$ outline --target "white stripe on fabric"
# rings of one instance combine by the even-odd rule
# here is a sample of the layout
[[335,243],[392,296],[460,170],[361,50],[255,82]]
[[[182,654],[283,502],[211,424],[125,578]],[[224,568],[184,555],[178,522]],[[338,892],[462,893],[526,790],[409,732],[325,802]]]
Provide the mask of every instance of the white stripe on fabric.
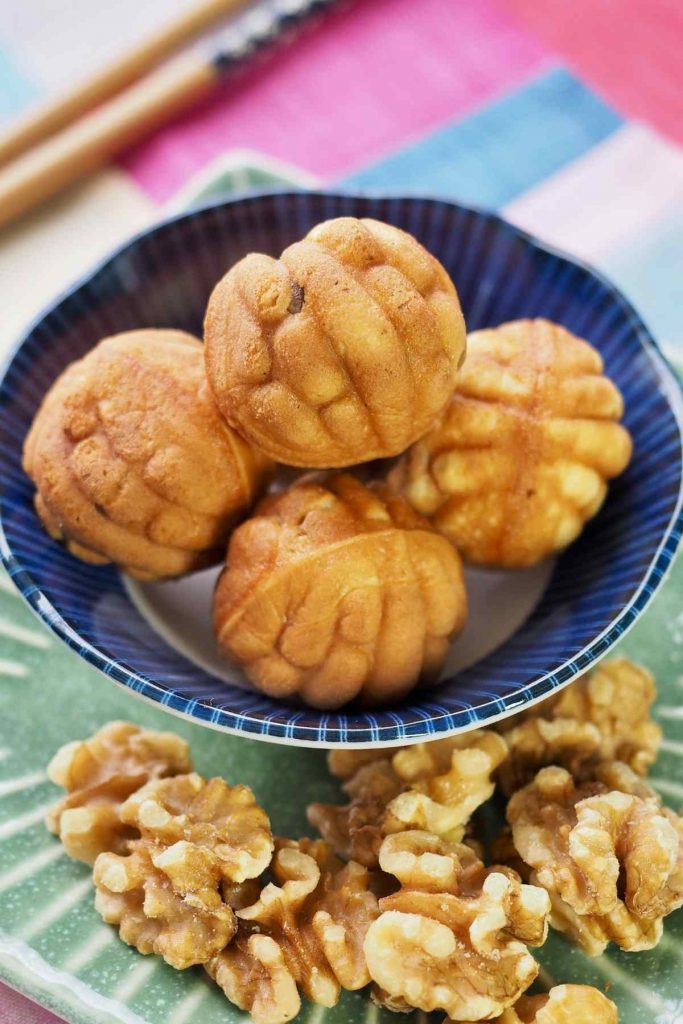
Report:
[[[0,329],[0,356],[12,345],[22,330],[41,308],[115,246],[158,216],[158,209],[129,176],[117,168],[108,168],[49,203],[5,232],[0,250],[0,294],[12,296],[12,301],[6,304]],[[36,253],[40,253],[40,273],[36,273]]]
[[662,1015],[671,1009],[671,1001],[658,995],[655,990],[641,983],[605,956],[601,956],[591,960],[591,964],[612,982],[621,985],[634,1000],[655,1014]]
[[661,705],[655,707],[653,711],[654,716],[657,717],[667,719],[683,719],[683,706],[677,706]]
[[660,939],[659,945],[673,955],[679,959],[683,959],[683,944],[680,939],[665,932],[664,932]]
[[507,219],[547,241],[587,260],[599,262],[604,255],[622,246],[683,201],[683,152],[643,125],[630,122],[587,152],[505,206],[502,212]]
[[365,1024],[377,1024],[378,1018],[378,1008],[376,1004],[371,1002],[368,1006],[365,1016]]
[[660,744],[660,751],[669,753],[675,756],[683,756],[683,742],[664,738]]
[[0,592],[19,598],[21,596],[9,577],[4,571],[0,570]]
[[683,800],[683,784],[670,780],[664,779],[654,776],[650,776],[647,781],[651,785],[661,793],[678,800]]
[[197,1011],[199,1006],[208,995],[210,990],[199,981],[196,986],[179,1002],[168,1018],[167,1024],[191,1024]]
[[11,973],[19,977],[30,980],[32,990],[37,1000],[39,994],[46,993],[53,998],[59,994],[60,1002],[68,1013],[72,1011],[79,1019],[83,1017],[84,1007],[86,1012],[92,1010],[92,1019],[111,1019],[124,1024],[145,1024],[142,1018],[130,1009],[96,992],[86,984],[62,970],[55,968],[23,941],[0,934],[0,960],[9,961],[11,965]]

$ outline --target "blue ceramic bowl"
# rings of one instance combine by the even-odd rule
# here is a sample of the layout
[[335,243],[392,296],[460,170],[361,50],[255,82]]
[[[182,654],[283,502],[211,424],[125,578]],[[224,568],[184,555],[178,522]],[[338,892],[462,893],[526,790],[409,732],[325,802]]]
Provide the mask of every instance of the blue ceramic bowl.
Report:
[[[679,384],[646,328],[622,296],[599,276],[493,216],[443,201],[418,198],[380,198],[299,192],[248,196],[181,215],[133,239],[60,300],[32,326],[9,361],[0,389],[1,550],[5,565],[29,604],[61,639],[117,683],[172,710],[212,726],[257,737],[303,744],[381,744],[443,735],[495,719],[562,686],[603,656],[647,606],[671,562],[681,536],[683,403]],[[470,330],[516,318],[541,316],[556,320],[597,346],[626,401],[626,422],[636,445],[631,467],[611,487],[605,507],[574,545],[556,561],[539,604],[511,637],[472,666],[384,711],[322,713],[268,699],[214,675],[165,642],[134,606],[117,570],[78,562],[45,534],[33,509],[33,487],[21,468],[21,445],[42,396],[60,371],[106,335],[142,326],[172,326],[200,334],[205,303],[214,283],[234,261],[253,250],[276,254],[322,220],[340,215],[372,216],[410,230],[446,266],[456,283]]]

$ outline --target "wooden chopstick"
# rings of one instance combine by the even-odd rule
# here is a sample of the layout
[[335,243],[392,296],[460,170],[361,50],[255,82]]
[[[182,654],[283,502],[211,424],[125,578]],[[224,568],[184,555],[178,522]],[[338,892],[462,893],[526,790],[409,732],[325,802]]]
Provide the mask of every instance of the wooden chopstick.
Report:
[[208,96],[224,77],[254,53],[270,46],[283,33],[300,25],[311,15],[329,7],[338,0],[277,0],[264,8],[260,17],[242,32],[235,30],[226,44],[209,58],[196,53],[180,56],[128,88],[78,121],[0,170],[0,227],[4,226],[76,181],[88,175],[201,99]]
[[112,160],[116,155],[145,137],[166,122],[212,92],[221,74],[213,63],[195,55],[176,58],[166,66],[126,90],[79,121],[55,135],[0,171],[0,227],[9,223],[74,182],[81,179]]
[[56,98],[38,106],[0,136],[0,166],[9,162],[127,87],[157,66],[172,53],[222,19],[226,18],[245,5],[248,0],[199,0],[175,19],[159,29],[132,49]]

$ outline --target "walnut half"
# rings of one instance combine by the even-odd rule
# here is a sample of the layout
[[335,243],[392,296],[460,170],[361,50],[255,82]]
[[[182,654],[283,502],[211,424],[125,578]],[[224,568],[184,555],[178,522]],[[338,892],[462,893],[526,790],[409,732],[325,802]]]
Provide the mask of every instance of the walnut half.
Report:
[[656,794],[625,765],[617,762],[599,767],[596,781],[576,784],[567,770],[555,766],[542,769],[531,784],[513,795],[506,810],[515,847],[522,860],[532,869],[531,880],[547,889],[552,901],[552,923],[594,956],[604,951],[610,939],[629,952],[654,947],[662,936],[662,918],[683,904],[683,820],[661,804]]
[[[346,781],[356,774],[359,768],[374,761],[387,759],[387,750],[380,748],[365,749],[343,748],[329,751],[327,758],[328,767],[331,774],[341,780]],[[398,750],[403,748],[394,748]]]
[[380,916],[369,928],[364,947],[369,973],[381,991],[383,1005],[407,1006],[429,1011],[441,1008],[454,1020],[473,1020],[495,1016],[514,1003],[533,981],[539,968],[526,945],[540,945],[545,939],[550,906],[547,894],[538,887],[521,884],[518,876],[508,868],[486,868],[468,847],[450,843],[426,832],[412,831],[386,837],[379,852],[382,869],[397,876],[401,890],[380,900]]
[[237,924],[233,910],[220,898],[220,873],[217,858],[208,859],[188,843],[181,841],[166,849],[143,841],[132,841],[129,854],[100,853],[95,863],[96,908],[106,922],[118,926],[121,939],[144,954],[154,953],[163,957],[173,968],[180,969],[203,963],[225,947],[235,933]]
[[636,773],[644,776],[656,757],[661,737],[661,730],[651,717],[651,708],[656,696],[655,680],[647,670],[624,658],[606,660],[560,692],[501,726],[509,747],[509,755],[499,772],[499,782],[507,796],[532,780],[536,771],[545,766],[556,765],[566,768],[577,778],[589,778],[597,763],[616,759],[624,762]]
[[508,1008],[490,1024],[618,1024],[618,1013],[615,1004],[596,988],[584,985],[564,984],[553,987],[547,995],[523,996],[513,1006]]
[[324,842],[303,839],[298,842],[281,841],[271,867],[274,881],[264,887],[256,903],[237,911],[239,926],[235,940],[207,965],[207,970],[234,1004],[250,1013],[256,1024],[282,1024],[296,1016],[300,1008],[299,990],[314,1003],[329,1007],[337,1003],[342,988],[352,990],[365,986],[370,980],[363,951],[363,943],[369,926],[378,914],[377,900],[372,892],[367,870],[354,862],[342,866]]
[[242,785],[231,787],[221,778],[205,779],[196,772],[162,780],[154,780],[131,795],[121,808],[121,820],[139,830],[144,839],[166,848],[183,840],[195,848],[196,854],[216,861],[221,878],[226,884],[239,883],[258,876],[269,866],[273,850],[273,840],[269,820],[265,812],[256,802],[252,790]]
[[233,909],[244,905],[253,894],[253,880],[268,867],[274,846],[268,818],[246,786],[229,787],[221,778],[206,780],[195,772],[166,779],[154,779],[135,792],[120,806],[120,820],[142,838],[128,843],[126,856],[103,852],[95,861],[96,907],[107,922],[118,925],[122,939],[145,953],[156,952],[178,969],[208,961],[224,948],[236,931],[237,923]]
[[99,853],[106,851],[124,852],[126,840],[138,834],[121,820],[119,812],[122,802],[149,780],[172,776],[190,771],[192,767],[187,743],[174,733],[149,731],[127,722],[113,721],[105,725],[88,740],[69,742],[57,752],[48,766],[48,775],[53,782],[64,787],[68,793],[47,814],[47,827],[60,838],[67,853],[74,858],[92,865]]
[[[359,767],[344,783],[343,788],[350,798],[346,805],[312,804],[308,810],[308,818],[341,857],[352,858],[370,867],[377,867],[379,849],[385,835],[413,829],[430,831],[457,843],[463,838],[466,825],[473,812],[494,793],[493,774],[507,755],[507,743],[497,734],[483,729],[462,735],[399,749],[390,759],[380,760],[367,757],[364,751],[356,753]],[[347,774],[351,771],[351,759],[341,760],[340,771]]]
[[579,721],[593,723],[598,729],[601,739],[599,755],[601,761],[618,761],[626,763],[637,775],[645,775],[656,759],[661,739],[661,728],[652,720],[651,711],[657,695],[655,681],[647,669],[625,658],[615,658],[601,662],[597,667],[557,694],[552,711],[552,717],[572,718]]

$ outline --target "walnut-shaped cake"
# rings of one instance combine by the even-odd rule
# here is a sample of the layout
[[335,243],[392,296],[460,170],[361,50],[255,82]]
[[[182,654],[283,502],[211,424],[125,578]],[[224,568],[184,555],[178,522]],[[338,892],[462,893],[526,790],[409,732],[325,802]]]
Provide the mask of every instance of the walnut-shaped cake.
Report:
[[593,780],[577,785],[568,771],[559,767],[542,768],[532,783],[515,793],[506,808],[514,846],[521,860],[531,869],[530,881],[547,889],[552,903],[551,923],[591,955],[600,955],[611,940],[628,952],[654,948],[662,936],[663,918],[683,904],[683,819],[662,805],[656,793],[623,762],[599,764]]
[[253,444],[279,462],[302,467],[342,467],[400,453],[430,429],[450,399],[465,349],[465,326],[455,288],[443,266],[408,233],[375,220],[344,217],[318,224],[304,239],[286,248],[279,259],[251,253],[234,266],[216,286],[207,307],[205,326],[207,372],[216,400],[228,422]]
[[604,374],[602,357],[590,344],[549,320],[519,320],[469,334],[467,358],[458,379],[456,392],[439,424],[409,450],[390,475],[390,483],[457,545],[467,562],[483,566],[511,568],[530,566],[573,542],[606,498],[607,481],[624,471],[630,459],[633,444],[627,431],[619,422],[623,412],[623,399],[613,382]]
[[67,853],[73,858],[92,864],[100,852],[124,852],[128,840],[137,836],[137,831],[121,819],[121,806],[133,793],[150,780],[171,777],[191,771],[192,766],[187,742],[174,733],[145,730],[129,722],[111,721],[86,740],[67,743],[55,754],[47,769],[51,780],[66,789],[66,794],[47,814],[47,828],[59,837]]
[[467,613],[461,561],[455,549],[401,499],[371,490],[349,475],[337,475],[323,482],[303,482],[278,495],[264,500],[255,514],[232,534],[226,567],[217,585],[214,603],[214,626],[220,650],[241,666],[256,687],[276,698],[298,697],[314,707],[336,708],[357,697],[368,706],[400,698],[420,680],[433,680],[439,671],[451,637],[463,627]]
[[36,509],[48,532],[81,559],[96,563],[115,562],[133,576],[146,579],[176,576],[221,560],[230,528],[245,513],[259,491],[270,463],[227,426],[215,405],[205,377],[202,344],[181,330],[136,330],[105,339],[82,359],[70,365],[52,386],[37,413],[24,447],[24,468],[36,485]]
[[378,994],[381,1004],[396,1009],[444,1010],[454,1021],[490,1019],[515,1003],[531,984],[540,969],[527,947],[541,945],[546,939],[550,901],[544,889],[522,883],[514,871],[496,866],[487,869],[469,847],[448,843],[428,832],[412,831],[386,837],[380,850],[380,866],[400,882],[399,891],[379,899],[380,916],[370,925],[364,945],[369,975],[379,988]]

